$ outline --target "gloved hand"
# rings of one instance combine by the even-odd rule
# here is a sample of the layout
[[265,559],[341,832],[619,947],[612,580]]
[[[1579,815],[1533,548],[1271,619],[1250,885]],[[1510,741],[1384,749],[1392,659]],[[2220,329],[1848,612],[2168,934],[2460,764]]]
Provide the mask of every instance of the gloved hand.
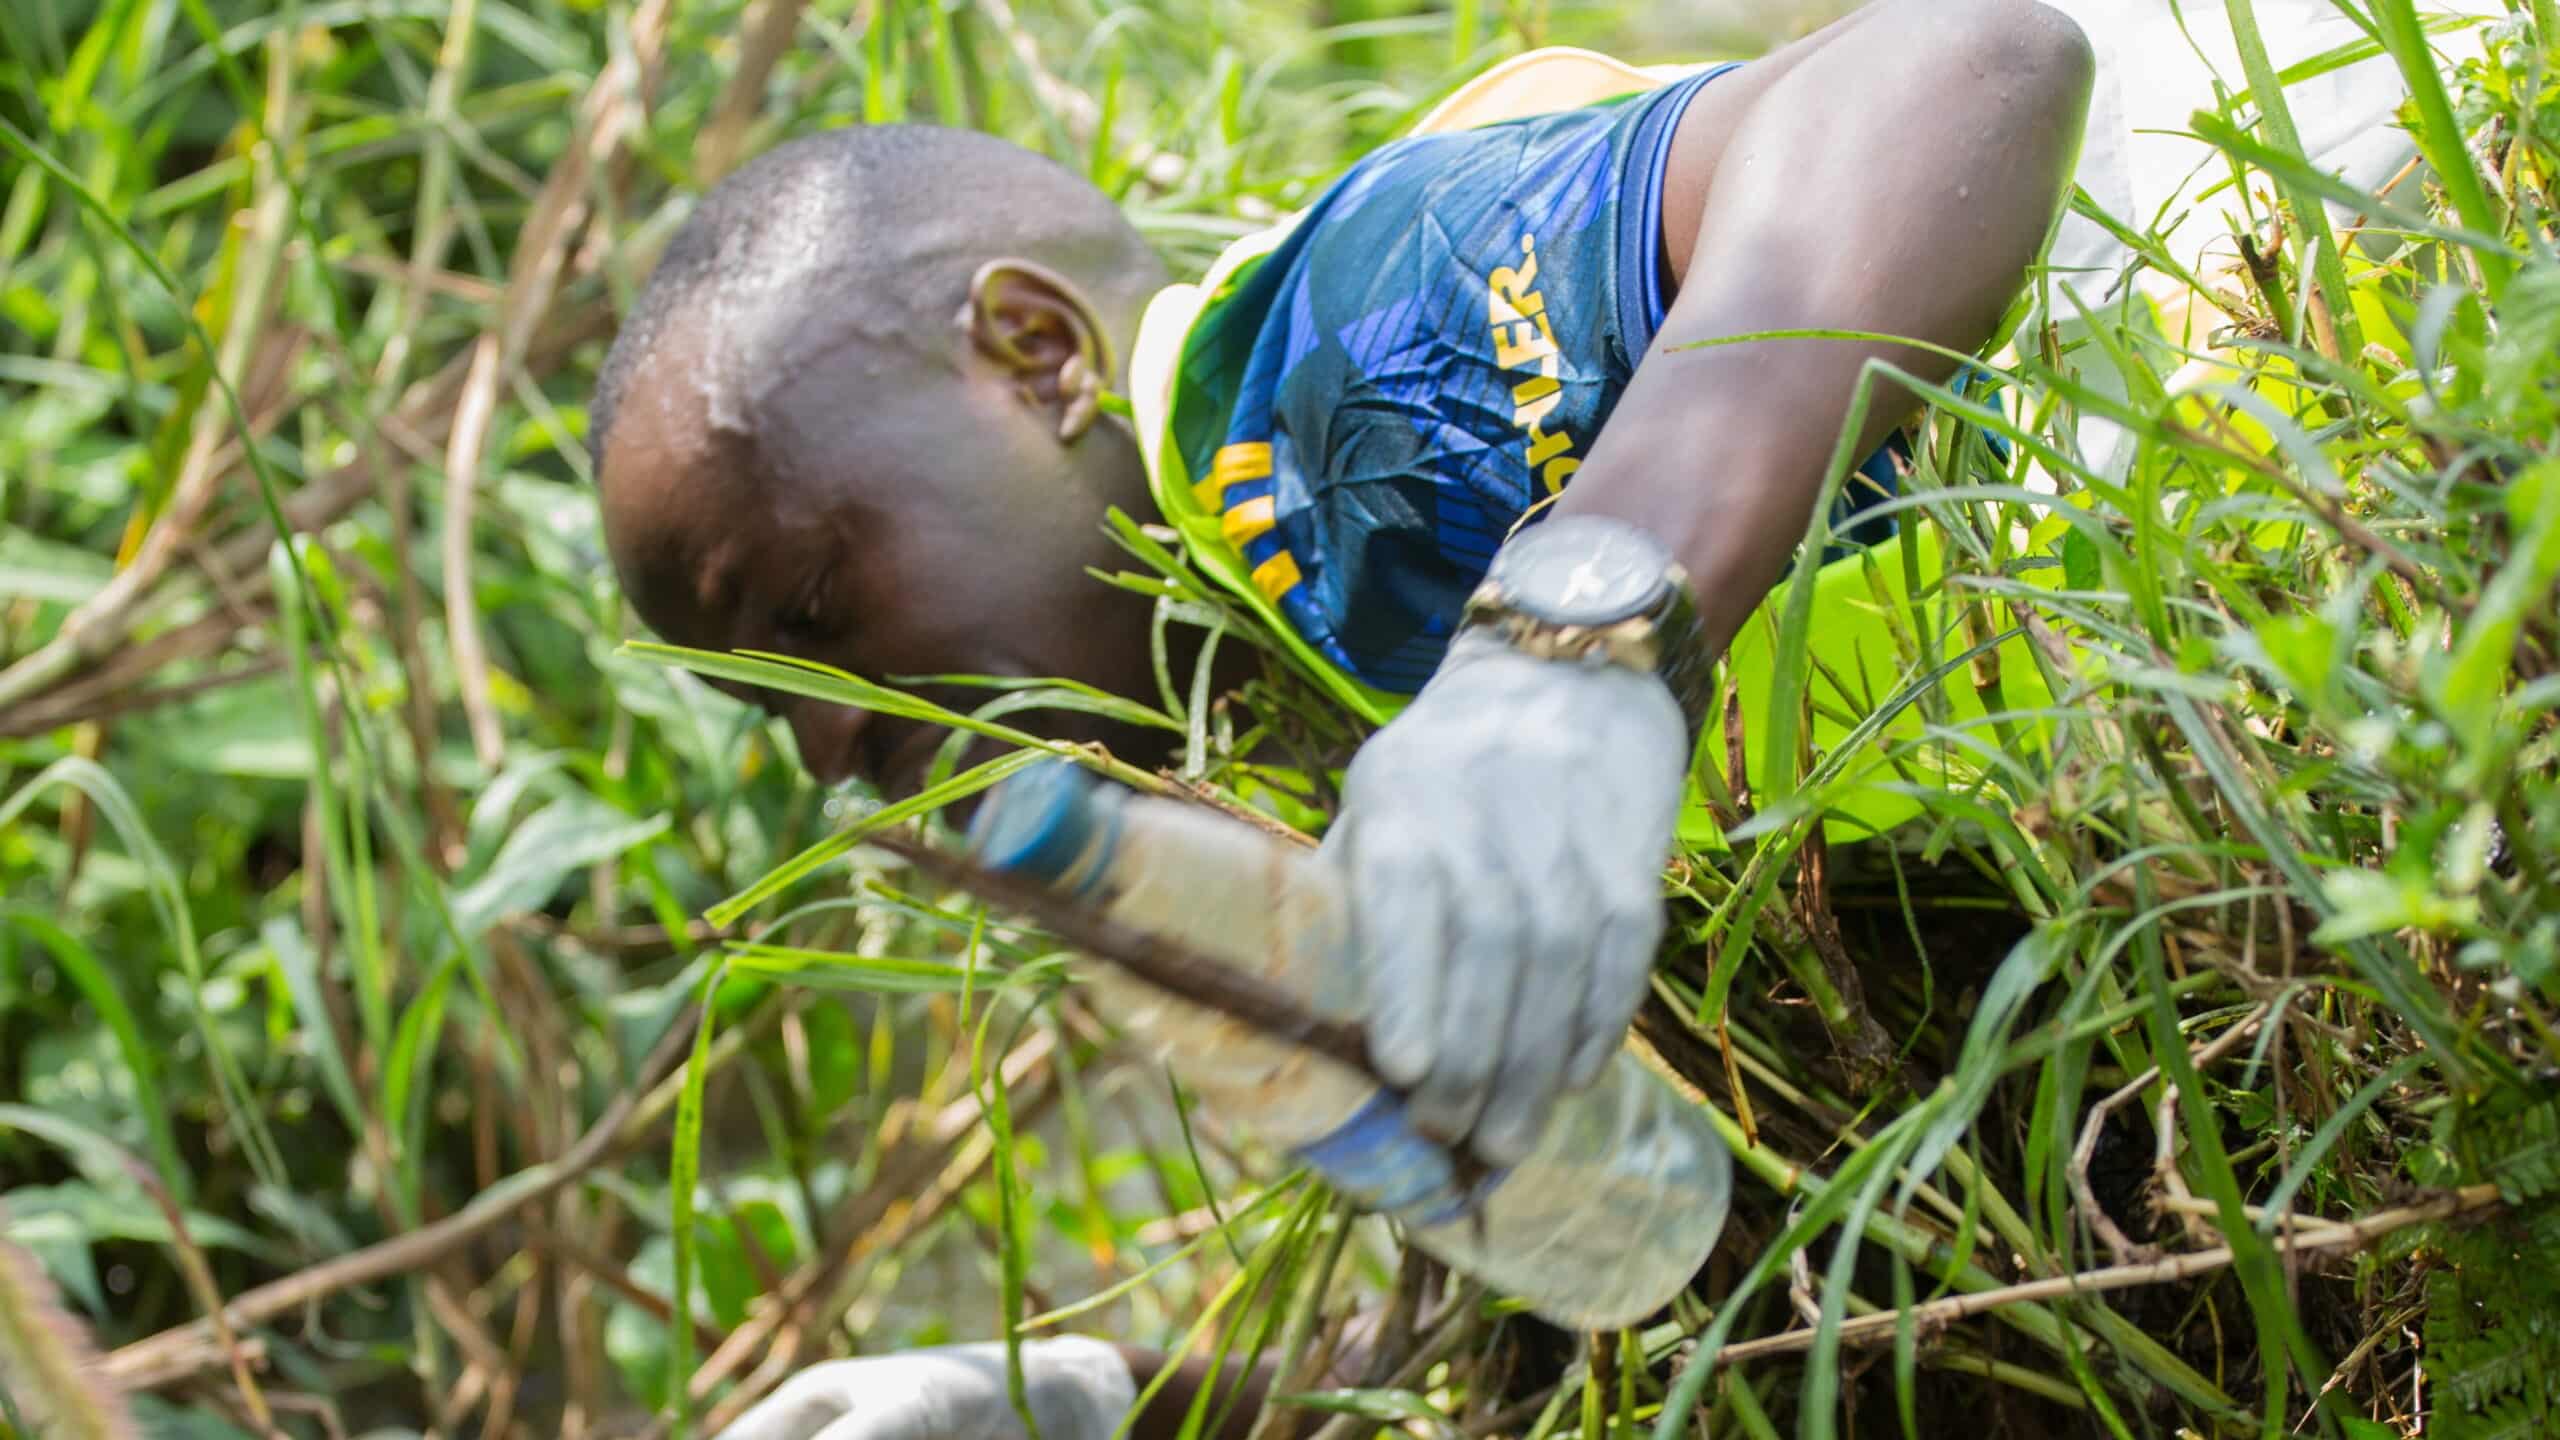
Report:
[[[718,1440],[1029,1440],[1009,1398],[1004,1345],[998,1341],[815,1364],[796,1375],[722,1432]],[[1135,1400],[1136,1388],[1127,1365],[1113,1345],[1081,1336],[1027,1342],[1022,1348],[1027,1398],[1042,1440],[1111,1440]]]
[[1527,1157],[1561,1093],[1590,1083],[1616,1050],[1643,994],[1664,920],[1658,880],[1682,799],[1690,745],[1686,722],[1666,683],[1652,675],[1595,660],[1536,659],[1478,630],[1463,630],[1421,694],[1356,754],[1324,853],[1340,868],[1350,905],[1353,960],[1366,985],[1365,1027],[1381,1075],[1409,1093],[1409,1115],[1422,1132],[1502,1167]]

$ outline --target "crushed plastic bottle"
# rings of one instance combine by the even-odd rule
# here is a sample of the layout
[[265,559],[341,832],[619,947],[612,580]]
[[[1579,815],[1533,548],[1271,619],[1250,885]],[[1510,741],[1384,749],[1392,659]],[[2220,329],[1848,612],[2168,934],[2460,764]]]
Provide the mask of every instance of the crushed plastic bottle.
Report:
[[[1577,1329],[1608,1329],[1638,1323],[1687,1285],[1719,1237],[1730,1201],[1731,1156],[1701,1112],[1629,1054],[1620,1053],[1590,1088],[1564,1098],[1529,1158],[1464,1186],[1447,1150],[1412,1129],[1398,1098],[1359,1072],[1101,965],[1092,979],[1115,1021],[1155,1049],[1215,1112],[1308,1160],[1342,1192],[1403,1222],[1414,1242],[1455,1269],[1523,1300],[1541,1317]],[[1041,882],[1117,920],[1263,978],[1321,1016],[1356,1017],[1361,983],[1349,965],[1344,904],[1330,871],[1309,851],[1207,808],[1140,795],[1059,761],[1026,772],[996,790],[970,830],[980,864]]]

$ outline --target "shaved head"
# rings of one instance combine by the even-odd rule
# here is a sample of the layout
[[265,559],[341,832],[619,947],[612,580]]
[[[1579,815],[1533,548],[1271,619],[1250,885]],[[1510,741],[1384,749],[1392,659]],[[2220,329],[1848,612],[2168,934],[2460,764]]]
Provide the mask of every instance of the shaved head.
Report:
[[1160,263],[1108,196],[1047,158],[979,132],[927,126],[854,127],[793,140],[755,159],[713,188],[669,244],[606,357],[591,408],[590,450],[600,467],[631,382],[679,323],[707,352],[687,359],[714,423],[745,430],[757,394],[815,348],[855,343],[927,358],[949,343],[973,274],[991,258],[1023,257],[1076,280],[1116,339],[1133,337],[1138,313],[1164,279]]
[[[671,244],[611,349],[590,411],[607,540],[626,593],[650,627],[679,645],[798,654],[874,679],[947,674],[1070,678],[1124,694],[1153,693],[1148,602],[1090,578],[1121,560],[1103,527],[1110,507],[1147,512],[1146,479],[1133,436],[1096,413],[1163,268],[1111,201],[1072,172],[1018,147],[972,131],[900,126],[854,128],[791,142],[744,167],[705,198]],[[823,779],[865,776],[892,790],[911,789],[941,737],[921,727],[816,702],[753,694],[790,720],[804,763]],[[1146,740],[1081,715],[1031,715],[1024,728],[1142,750]],[[925,691],[963,711],[990,699],[984,690]]]

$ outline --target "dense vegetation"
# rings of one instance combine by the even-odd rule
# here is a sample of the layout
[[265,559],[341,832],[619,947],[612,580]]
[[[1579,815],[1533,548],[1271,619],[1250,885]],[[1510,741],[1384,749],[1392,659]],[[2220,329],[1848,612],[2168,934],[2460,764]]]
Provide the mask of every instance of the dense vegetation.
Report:
[[[2004,1433],[2532,1436],[2560,1432],[2560,630],[2560,266],[2551,249],[2560,119],[2550,0],[2494,27],[2486,64],[2438,65],[2406,0],[2364,12],[2418,89],[2407,116],[2431,162],[2344,244],[2258,67],[2200,127],[2230,159],[2219,206],[2252,242],[2236,329],[2188,338],[2119,323],[2068,349],[2027,337],[2000,411],[1948,395],[1919,447],[1904,522],[1938,531],[1962,629],[1901,632],[1913,682],[2023,628],[2059,699],[2048,715],[1864,740],[1748,777],[1705,755],[1738,839],[1671,867],[1676,924],[1640,1034],[1709,1104],[1743,1157],[1735,1221],[1707,1283],[1653,1329],[1576,1344],[1453,1285],[1114,1052],[1050,944],[918,882],[861,836],[998,777],[1009,757],[888,811],[798,778],[784,735],[636,640],[595,534],[582,409],[612,318],[701,187],[780,135],[916,116],[991,128],[1089,170],[1184,270],[1283,209],[1488,59],[1546,39],[1696,56],[1705,36],[1563,3],[1335,3],[1326,19],[1228,0],[597,5],[593,0],[12,0],[0,27],[0,1201],[0,1436],[78,1419],[112,1380],[145,1426],[175,1434],[652,1434],[715,1422],[812,1357],[1064,1327],[1284,1360],[1300,1376],[1356,1308],[1386,1306],[1368,1386],[1321,1403],[1420,1433]],[[1270,646],[1264,681],[1214,705],[1180,676],[1130,705],[1188,741],[1181,784],[1278,793],[1312,826],[1357,730]],[[1890,844],[1826,844],[1815,822],[1830,786],[1880,749],[1969,778]],[[1164,622],[1261,637],[1162,544],[1132,528],[1127,582],[1161,594]],[[2083,415],[2110,416],[2140,440],[2127,474],[2093,473],[2070,441]],[[1797,675],[1812,615],[1782,597],[1766,622]],[[111,1356],[66,1384],[65,1315]],[[799,672],[791,684],[897,705],[851,679]],[[1787,704],[1844,707],[1814,673]],[[1735,722],[1804,734],[1786,709]]]

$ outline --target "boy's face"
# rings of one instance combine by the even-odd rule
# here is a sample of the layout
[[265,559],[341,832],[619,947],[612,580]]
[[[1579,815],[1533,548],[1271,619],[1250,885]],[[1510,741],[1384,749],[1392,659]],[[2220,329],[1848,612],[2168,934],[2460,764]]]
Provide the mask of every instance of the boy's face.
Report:
[[[1075,678],[1121,695],[1152,693],[1148,602],[1089,577],[1087,567],[1116,568],[1122,557],[1101,531],[1107,505],[1140,506],[1145,484],[1133,443],[1116,425],[1099,425],[1070,446],[1058,441],[1055,419],[967,345],[894,345],[859,335],[795,350],[810,358],[787,375],[749,377],[716,402],[694,336],[668,334],[624,393],[609,437],[602,478],[606,538],[626,590],[643,620],[670,642],[711,650],[761,649],[817,660],[872,679],[948,674]],[[787,717],[806,767],[823,782],[863,777],[895,796],[917,788],[945,731],[822,702],[724,686]],[[1099,740],[1126,754],[1144,736],[1086,715],[1042,711],[1009,721],[1061,740]],[[993,697],[981,688],[921,685],[918,692],[963,712]]]

